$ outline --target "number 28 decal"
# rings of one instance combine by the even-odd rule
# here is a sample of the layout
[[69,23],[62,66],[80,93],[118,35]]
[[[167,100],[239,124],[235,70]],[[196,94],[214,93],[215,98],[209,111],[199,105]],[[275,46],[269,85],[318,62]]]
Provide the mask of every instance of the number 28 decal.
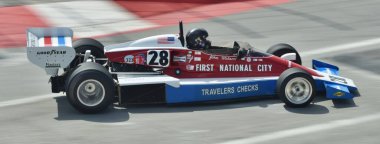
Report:
[[148,65],[153,66],[168,67],[170,62],[170,55],[169,50],[149,50],[147,53],[147,59]]

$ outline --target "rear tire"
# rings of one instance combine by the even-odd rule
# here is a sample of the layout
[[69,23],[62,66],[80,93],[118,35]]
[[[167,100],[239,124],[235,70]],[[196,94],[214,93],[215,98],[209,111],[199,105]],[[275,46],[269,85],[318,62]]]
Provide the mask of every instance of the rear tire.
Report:
[[87,62],[79,65],[70,75],[67,80],[66,90],[68,99],[70,103],[74,108],[83,113],[97,113],[102,111],[108,108],[112,104],[115,93],[114,88],[115,90],[115,85],[111,75],[104,67],[99,64],[91,62]]
[[300,65],[302,65],[302,61],[300,56],[296,49],[290,45],[289,44],[281,43],[279,44],[277,44],[270,47],[267,51],[267,53],[269,53],[276,56],[280,57],[285,54],[290,53],[296,53],[296,60],[291,61],[294,62]]
[[300,69],[296,68],[292,68],[283,72],[277,82],[277,93],[279,97],[287,106],[292,107],[305,107],[309,105],[314,98],[315,96],[315,84],[314,80],[311,76],[311,75],[304,71]]
[[[106,56],[104,54],[104,45],[102,44],[98,41],[94,39],[88,38],[82,38],[73,42],[73,47],[75,50],[77,54],[86,54],[84,53],[88,50],[91,50],[91,55],[95,57],[96,58],[106,58]],[[78,56],[71,62],[70,67],[72,68],[76,67],[79,64],[83,62],[83,57],[78,57]],[[106,61],[98,61],[96,62],[102,65],[106,63]]]

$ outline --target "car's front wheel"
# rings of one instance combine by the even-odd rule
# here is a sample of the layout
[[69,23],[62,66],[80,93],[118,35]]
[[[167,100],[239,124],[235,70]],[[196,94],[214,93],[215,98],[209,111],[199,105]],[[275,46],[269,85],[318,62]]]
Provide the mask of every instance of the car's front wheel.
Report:
[[310,104],[313,99],[314,99],[315,95],[315,87],[314,80],[311,76],[311,75],[304,71],[296,68],[292,68],[283,72],[280,77],[277,83],[277,92],[279,97],[287,106],[292,107],[304,107]]
[[291,61],[296,63],[300,65],[302,65],[302,61],[300,56],[296,49],[290,45],[289,44],[281,43],[279,44],[277,44],[270,47],[267,51],[267,53],[269,53],[276,56],[281,57],[285,55],[286,54],[294,53],[295,55],[295,59],[291,60]]

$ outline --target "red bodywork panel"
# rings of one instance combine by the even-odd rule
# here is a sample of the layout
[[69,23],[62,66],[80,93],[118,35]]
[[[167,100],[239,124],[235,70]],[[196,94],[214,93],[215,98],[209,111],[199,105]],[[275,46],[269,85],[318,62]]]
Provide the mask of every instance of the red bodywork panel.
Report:
[[[236,55],[231,55],[213,54],[195,50],[184,50],[159,48],[149,49],[156,51],[164,50],[168,50],[170,54],[170,61],[168,66],[164,68],[163,73],[170,76],[178,78],[217,78],[240,77],[257,77],[280,76],[282,72],[289,68],[294,67],[301,68],[314,76],[318,76],[318,74],[312,70],[297,64],[281,58],[271,55],[256,57],[252,56],[239,59],[238,60]],[[146,66],[150,66],[147,58],[148,50],[136,50],[132,51],[105,52],[105,54],[111,62],[146,65]],[[157,67],[156,65],[151,67]]]

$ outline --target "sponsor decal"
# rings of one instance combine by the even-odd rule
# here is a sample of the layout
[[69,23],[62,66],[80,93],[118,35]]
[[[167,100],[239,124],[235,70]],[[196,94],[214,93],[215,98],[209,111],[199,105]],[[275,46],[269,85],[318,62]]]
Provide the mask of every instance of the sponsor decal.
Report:
[[194,57],[194,61],[201,61],[201,57]]
[[30,47],[36,47],[36,40],[35,39],[31,39],[30,42]]
[[134,56],[132,55],[128,55],[124,57],[124,59],[125,63],[129,64],[133,64],[134,62],[133,58],[134,60]]
[[[251,72],[253,71],[252,66],[253,65],[247,64],[220,64],[219,67],[219,71],[222,72]],[[211,72],[215,70],[215,65],[213,64],[198,64],[194,65],[187,65],[186,68],[188,70],[194,70],[198,72]],[[272,65],[268,64],[260,64],[262,65],[257,65],[257,71],[260,72],[268,72],[272,71]]]
[[37,40],[35,38],[31,38],[30,41],[30,47],[36,47]]
[[333,95],[338,97],[343,96],[344,96],[344,93],[339,91],[333,94]]
[[346,79],[338,77],[332,76],[330,75],[329,77],[331,81],[336,82],[347,84],[347,83]]
[[168,67],[170,63],[170,54],[169,50],[150,50],[148,51],[147,52],[147,61],[148,65],[153,66]]
[[224,56],[222,56],[222,60],[236,60],[236,57]]
[[193,57],[190,53],[189,54],[188,53],[186,57],[188,62],[189,63],[192,61]]
[[272,65],[266,64],[259,64],[257,67],[257,71],[262,72],[272,71]]
[[238,93],[247,92],[258,91],[259,89],[259,88],[258,84],[254,84],[252,85],[247,85],[239,86],[237,87],[237,91]]
[[28,43],[28,47],[35,47],[39,44],[38,43],[37,37],[32,34],[33,33],[28,32],[28,36],[29,42]]
[[246,58],[247,62],[251,62],[251,58],[249,57]]
[[174,56],[173,59],[174,62],[186,62],[186,56]]
[[252,68],[250,64],[220,64],[219,67],[219,71],[222,72],[239,72],[244,71],[242,72],[248,71],[252,71]]
[[202,71],[210,72],[214,71],[214,64],[196,64],[195,67],[195,71],[201,71],[204,72]]
[[144,54],[138,54],[138,55],[134,57],[134,63],[137,64],[143,65],[146,64],[146,58]]
[[42,43],[41,44],[40,46],[52,46],[52,44],[53,38],[51,37],[42,37],[44,38],[40,38]]
[[47,36],[39,38],[38,42],[40,47],[55,46],[66,46],[66,42],[67,44],[70,38],[71,39],[70,37],[58,36],[56,37]]
[[66,54],[66,51],[56,50],[53,50],[49,51],[39,51],[38,50],[37,55],[62,55]]
[[45,68],[58,68],[62,66],[58,63],[46,63]]
[[195,53],[194,51],[195,55],[201,55],[201,51],[195,51]]
[[157,40],[158,44],[174,44],[175,42],[175,37],[159,37]]
[[201,89],[202,93],[202,95],[206,96],[209,95],[223,95],[234,94],[235,92],[235,88],[233,87],[225,87],[223,88],[215,88],[205,89]]
[[253,62],[260,61],[264,61],[261,59],[251,58],[251,61],[255,61]]
[[219,57],[218,57],[214,55],[210,55],[209,60],[219,60]]
[[227,95],[231,94],[240,93],[254,92],[259,90],[259,85],[257,84],[251,84],[249,85],[245,85],[230,87],[211,88],[207,88],[201,89],[201,91],[202,95],[206,96],[213,95]]
[[186,69],[191,71],[194,70],[194,65],[186,65]]

